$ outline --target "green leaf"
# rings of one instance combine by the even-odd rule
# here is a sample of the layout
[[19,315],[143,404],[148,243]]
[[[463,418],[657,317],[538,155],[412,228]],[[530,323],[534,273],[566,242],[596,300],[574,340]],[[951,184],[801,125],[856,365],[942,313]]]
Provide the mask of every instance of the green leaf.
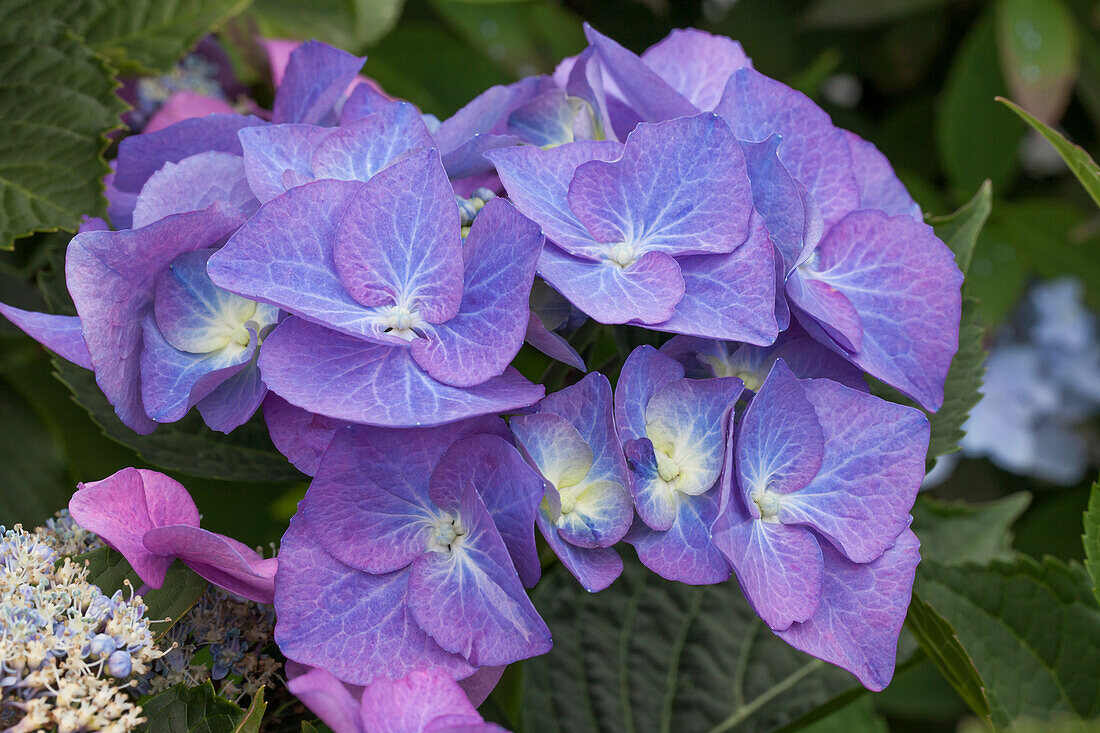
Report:
[[244,717],[240,723],[235,729],[234,733],[260,733],[260,728],[267,705],[264,699],[264,687],[261,686],[252,698],[251,703]]
[[298,0],[256,0],[251,13],[258,19],[263,35],[270,37],[317,39],[357,53],[385,36],[395,27],[402,10],[405,0],[313,0],[306,4]]
[[33,23],[3,21],[0,10],[0,118],[0,249],[12,249],[14,239],[39,231],[76,230],[82,215],[103,212],[105,205],[100,179],[110,170],[101,155],[107,144],[105,134],[119,125],[119,116],[127,107],[113,94],[117,85],[103,61],[66,28],[42,15]]
[[1083,516],[1084,526],[1084,532],[1083,539],[1086,557],[1085,567],[1092,581],[1092,590],[1099,603],[1100,601],[1100,480],[1092,485],[1087,509]]
[[205,425],[195,410],[179,422],[161,425],[150,435],[139,435],[123,425],[95,383],[93,373],[55,357],[53,361],[57,377],[68,386],[78,403],[83,406],[108,437],[133,449],[150,464],[194,476],[250,482],[287,482],[301,479],[301,474],[273,447],[260,415],[227,435],[214,432]]
[[859,699],[824,718],[799,729],[808,733],[851,733],[855,731],[862,733],[889,733],[889,729],[886,719],[876,712],[872,698],[868,696],[861,696]]
[[807,26],[822,29],[845,29],[869,27],[895,21],[908,16],[924,12],[952,2],[954,0],[816,0],[806,11],[802,19]]
[[[146,617],[150,619],[158,639],[192,608],[209,585],[207,581],[177,561],[171,564],[161,589],[147,589],[141,595],[147,609]],[[119,590],[128,596],[132,588],[134,592],[141,590],[144,583],[120,553],[105,546],[72,558],[77,562],[86,562],[88,566],[88,580],[97,586],[108,596]]]
[[586,45],[580,18],[568,9],[546,0],[527,0],[523,2],[502,2],[495,0],[488,2],[472,2],[468,0],[432,0],[432,8],[472,47],[482,49],[485,54],[516,76],[552,71],[561,58],[579,53]]
[[995,559],[1011,559],[1012,538],[1011,527],[1029,506],[1032,497],[1026,492],[1020,492],[997,500],[983,503],[947,502],[924,496],[919,497],[912,511],[914,519],[912,528],[921,540],[921,554],[923,559],[949,564],[957,564],[970,561],[983,563]]
[[141,706],[147,721],[136,729],[142,733],[235,733],[245,716],[245,711],[228,700],[216,694],[211,682],[207,680],[201,686],[189,687],[183,682],[149,699]]
[[3,468],[4,475],[0,485],[0,525],[10,526],[21,521],[28,530],[40,525],[66,505],[74,487],[67,475],[64,462],[49,431],[27,402],[0,379],[0,425],[6,426],[0,445],[0,464]]
[[936,234],[954,253],[957,265],[964,275],[968,273],[979,234],[989,217],[992,207],[992,183],[987,179],[981,185],[971,200],[949,215],[927,217],[927,222],[934,227]]
[[980,389],[985,371],[984,365],[986,354],[983,345],[984,330],[977,322],[978,302],[964,294],[963,298],[958,350],[950,366],[944,386],[944,402],[938,412],[928,414],[931,430],[928,458],[930,462],[939,456],[957,451],[964,432],[962,428],[972,409],[981,399]]
[[993,98],[1006,92],[997,63],[993,13],[991,8],[974,25],[950,65],[943,93],[938,107],[935,134],[941,164],[953,189],[961,194],[975,190],[986,178],[991,179],[995,190],[1007,190],[1018,169],[1017,145],[1024,129],[1022,124],[1007,123],[998,111]]
[[548,655],[524,662],[523,731],[701,731],[712,730],[762,731],[778,728],[858,685],[852,675],[799,652],[771,633],[747,604],[735,581],[709,586],[693,586],[665,581],[629,560],[623,574],[608,590],[590,595],[560,566],[541,581],[534,593],[534,602],[554,635],[555,647]]
[[60,21],[81,37],[95,51],[108,58],[123,71],[151,73],[168,70],[203,37],[245,9],[252,0],[8,0],[0,14],[0,21],[22,20],[35,23],[48,19]]
[[970,564],[956,567],[925,561],[918,568],[916,594],[954,629],[959,643],[980,675],[990,707],[990,721],[1002,729],[1017,720],[1091,719],[1100,715],[1100,687],[1096,683],[1096,671],[1100,666],[1100,609],[1092,593],[1090,578],[1081,566],[1046,557],[1041,563],[1021,555],[1011,563],[995,561],[987,567]]
[[1063,135],[1045,125],[1034,116],[1008,99],[998,97],[997,100],[1009,108],[1051,143],[1095,202],[1100,206],[1100,168],[1093,159],[1083,148],[1068,141]]
[[1080,67],[1078,23],[1060,0],[998,0],[996,7],[996,38],[1001,64],[1011,96],[1017,99],[1039,119],[1049,123],[1055,123],[1065,111]]
[[921,647],[974,713],[987,720],[991,717],[991,708],[984,683],[972,660],[963,647],[953,627],[914,591],[906,620],[907,628],[913,633]]

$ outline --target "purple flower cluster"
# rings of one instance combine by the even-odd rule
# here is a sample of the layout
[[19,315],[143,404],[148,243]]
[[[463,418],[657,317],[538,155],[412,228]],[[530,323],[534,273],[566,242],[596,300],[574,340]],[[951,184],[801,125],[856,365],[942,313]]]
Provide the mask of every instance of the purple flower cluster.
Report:
[[[639,57],[588,27],[589,48],[553,73],[490,89],[441,124],[357,77],[363,59],[311,42],[291,53],[269,117],[211,114],[123,140],[109,192],[114,230],[93,223],[69,245],[65,273],[78,317],[0,311],[59,355],[90,369],[125,424],[144,433],[197,407],[210,428],[229,432],[262,404],[274,444],[314,480],[282,541],[274,587],[278,643],[288,658],[309,668],[296,685],[345,730],[369,727],[383,699],[398,707],[421,687],[449,701],[455,679],[470,688],[491,688],[503,665],[549,651],[552,638],[524,592],[541,576],[534,528],[586,589],[603,590],[623,571],[616,543],[630,543],[644,564],[665,578],[701,585],[736,578],[761,618],[788,643],[852,671],[872,690],[887,685],[919,555],[908,514],[922,478],[930,428],[922,412],[868,395],[864,374],[891,385],[929,410],[938,409],[958,337],[961,273],[877,148],[838,127],[805,96],[755,71],[737,42],[695,31],[676,31]],[[596,371],[551,396],[509,366],[524,341],[580,369],[585,363],[557,331],[576,315],[675,334],[660,350],[642,346],[627,358],[615,388]],[[128,542],[132,562],[185,555],[198,518],[158,520],[153,502]],[[546,309],[542,280],[568,302],[566,309]]]

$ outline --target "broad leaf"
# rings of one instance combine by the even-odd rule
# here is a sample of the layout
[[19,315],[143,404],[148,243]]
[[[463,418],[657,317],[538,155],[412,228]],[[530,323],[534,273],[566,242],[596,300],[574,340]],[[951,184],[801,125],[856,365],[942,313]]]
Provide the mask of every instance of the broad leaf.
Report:
[[945,382],[943,406],[935,414],[929,414],[931,434],[928,456],[930,462],[938,456],[956,451],[964,434],[962,427],[973,408],[981,399],[980,389],[985,371],[984,365],[986,354],[982,344],[984,331],[977,321],[977,301],[964,294],[959,339],[959,349],[952,362]]
[[992,207],[992,181],[986,180],[981,185],[971,200],[949,215],[928,217],[928,223],[933,226],[938,237],[945,242],[955,255],[956,263],[965,276],[968,272],[979,235],[990,214]]
[[555,647],[548,655],[524,663],[523,731],[700,731],[711,730],[764,731],[780,727],[858,685],[851,675],[791,648],[772,634],[749,607],[735,581],[709,586],[691,586],[662,580],[630,560],[622,577],[607,590],[591,595],[560,568],[542,579],[533,600],[554,634]]
[[107,144],[106,133],[117,126],[125,105],[113,94],[116,84],[102,60],[61,24],[42,14],[33,23],[4,20],[5,11],[0,12],[0,153],[0,249],[10,249],[14,239],[39,231],[63,229],[75,231],[82,215],[100,213],[105,205],[100,180],[109,170],[101,155]]
[[[4,381],[0,380],[0,425],[8,426],[0,443],[0,466],[3,466],[4,477],[0,484],[0,525],[10,526],[19,521],[29,528],[41,525],[67,503],[74,487],[68,477],[65,464],[49,431],[27,402]],[[10,348],[5,340],[5,349]]]
[[1092,580],[1092,591],[1100,603],[1100,480],[1092,485],[1087,510],[1084,514],[1084,532],[1083,539],[1086,556],[1085,567]]
[[132,591],[139,591],[147,608],[146,617],[151,620],[154,633],[158,639],[191,609],[208,586],[208,582],[179,562],[174,562],[169,569],[164,583],[160,589],[143,589],[144,584],[119,552],[104,546],[72,558],[77,562],[86,562],[88,566],[88,580],[97,586],[108,596],[120,589],[127,597]]
[[920,539],[922,560],[956,564],[970,561],[983,563],[995,559],[1010,559],[1013,536],[1010,529],[1030,504],[1031,498],[1027,492],[1020,492],[997,500],[979,504],[962,502],[947,502],[924,496],[919,497],[913,509],[914,522],[912,527]]
[[1100,688],[1095,681],[1095,670],[1100,667],[1100,609],[1091,591],[1091,581],[1083,567],[1047,557],[1041,563],[1022,555],[1012,563],[997,561],[986,567],[971,564],[951,566],[930,562],[920,564],[915,591],[955,632],[959,643],[980,675],[990,707],[990,721],[1000,729],[1017,720],[1092,719],[1100,714]]
[[245,717],[245,711],[226,699],[217,695],[211,683],[208,679],[201,686],[189,687],[185,683],[181,683],[164,692],[154,696],[142,704],[143,713],[148,720],[136,729],[142,733],[235,733]]
[[89,371],[55,358],[54,363],[57,376],[71,389],[77,402],[83,406],[108,437],[133,449],[145,460],[156,466],[200,477],[256,482],[282,482],[300,480],[301,476],[272,445],[261,417],[257,415],[250,422],[227,435],[214,432],[203,423],[197,412],[193,411],[179,422],[161,425],[149,436],[138,435],[121,423],[113,409],[95,383],[93,374]]
[[130,72],[141,71],[147,73],[166,71],[203,37],[245,9],[252,0],[9,0],[0,14],[0,21],[18,20],[39,23],[46,19],[61,21],[84,40],[93,50],[108,57],[120,70]]
[[1023,132],[1023,125],[1006,124],[994,101],[994,96],[1006,93],[996,57],[993,11],[991,7],[976,22],[948,67],[949,71],[942,96],[939,100],[935,134],[941,164],[953,189],[960,195],[974,190],[987,178],[991,178],[995,190],[1006,190],[1018,168],[1017,144]]
[[263,35],[280,38],[313,38],[358,53],[387,34],[393,29],[402,11],[404,0],[318,0],[305,4],[297,0],[257,0],[250,12],[258,19]]
[[970,708],[979,716],[988,720],[991,714],[991,707],[987,695],[985,685],[972,660],[963,647],[953,627],[918,595],[914,592],[905,624],[927,655]]
[[1039,119],[1054,124],[1065,111],[1080,67],[1078,23],[1061,0],[998,0],[996,7],[996,39],[1001,65],[1010,94]]
[[1093,159],[1083,148],[1070,142],[1062,135],[1055,130],[1045,125],[1035,117],[1008,99],[998,97],[997,100],[1013,111],[1051,143],[1095,202],[1100,206],[1100,168]]
[[243,719],[233,732],[235,733],[259,733],[267,705],[264,699],[264,687],[261,687],[254,695]]

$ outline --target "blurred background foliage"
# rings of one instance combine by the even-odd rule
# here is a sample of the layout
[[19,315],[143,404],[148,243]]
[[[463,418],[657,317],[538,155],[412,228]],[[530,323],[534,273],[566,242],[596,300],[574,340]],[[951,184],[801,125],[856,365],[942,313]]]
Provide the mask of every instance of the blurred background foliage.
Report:
[[[758,70],[798,88],[821,104],[839,124],[878,144],[926,212],[943,215],[967,202],[985,179],[992,181],[993,211],[979,239],[968,281],[989,346],[1021,327],[1021,307],[1033,282],[1068,275],[1078,279],[1088,308],[1100,307],[1100,219],[1096,207],[1050,146],[993,98],[1006,95],[1096,156],[1100,130],[1100,3],[1080,0],[485,0],[258,0],[221,4],[217,33],[232,56],[236,73],[261,105],[271,101],[271,88],[257,37],[318,38],[369,57],[363,73],[443,120],[487,87],[551,70],[561,58],[583,49],[585,20],[638,53],[677,27],[695,26],[740,40]],[[0,523],[36,525],[65,504],[76,482],[101,478],[127,465],[148,465],[134,450],[106,437],[59,379],[48,354],[4,321],[0,325],[0,467]],[[966,458],[933,491],[936,499],[976,501],[1004,499],[1004,527],[1014,523],[1015,549],[1034,557],[1082,560],[1081,518],[1099,457],[1096,414],[1076,410],[1072,428],[1085,441],[1089,474],[1067,487],[1004,471],[985,459]],[[277,542],[306,484],[278,468],[259,475],[246,463],[238,464],[229,480],[181,475],[205,515],[204,526],[256,545]],[[863,697],[816,723],[814,730],[954,730],[968,709],[927,659],[902,667],[894,684],[884,693]],[[69,234],[49,233],[18,241],[12,251],[0,251],[0,300],[25,308],[65,310],[48,295],[57,292],[57,268]],[[85,30],[89,45],[123,69],[156,71],[160,53],[120,52]],[[1022,374],[1018,390],[1033,388]],[[952,512],[939,503],[931,511]],[[156,445],[141,448],[147,458]]]

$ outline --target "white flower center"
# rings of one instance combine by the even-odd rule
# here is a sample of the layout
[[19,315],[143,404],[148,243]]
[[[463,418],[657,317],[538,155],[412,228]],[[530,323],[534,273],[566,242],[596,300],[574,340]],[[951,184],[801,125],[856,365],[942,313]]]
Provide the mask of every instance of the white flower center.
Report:
[[456,549],[462,543],[462,538],[467,535],[467,531],[462,524],[459,517],[443,512],[430,527],[428,533],[428,550],[438,552],[450,552]]
[[415,306],[411,309],[402,305],[395,305],[390,308],[383,318],[383,325],[385,333],[410,341],[418,337],[415,329],[424,323]]
[[770,523],[779,523],[778,514],[780,510],[780,495],[774,492],[765,489],[765,490],[753,493],[752,499],[757,506],[761,516],[762,521]]
[[612,247],[608,255],[609,259],[621,268],[625,268],[630,266],[636,261],[637,255],[632,245],[622,242]]

